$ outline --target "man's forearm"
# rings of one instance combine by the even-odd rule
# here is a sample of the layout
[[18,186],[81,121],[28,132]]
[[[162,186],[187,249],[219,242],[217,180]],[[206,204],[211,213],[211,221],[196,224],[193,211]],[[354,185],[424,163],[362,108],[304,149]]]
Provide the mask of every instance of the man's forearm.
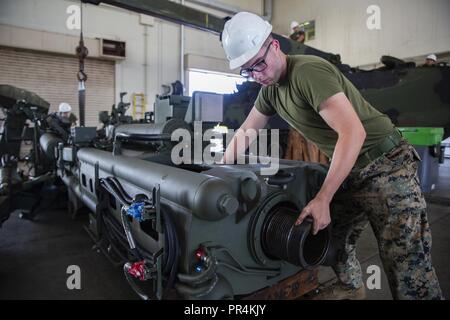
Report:
[[237,157],[245,152],[248,147],[254,140],[253,135],[246,135],[246,130],[241,127],[235,134],[224,152],[223,163],[228,164],[226,163],[232,164]]
[[316,196],[325,200],[331,202],[332,198],[352,169],[358,157],[360,151],[365,139],[365,132],[357,133],[349,133],[340,135],[337,141],[330,168],[321,189]]
[[[253,107],[249,114],[244,122],[235,134],[226,149],[222,161],[224,163],[234,163],[234,161],[239,155],[244,153],[249,145],[255,140],[258,133],[260,129],[264,128],[268,121],[269,117],[259,112],[256,107]],[[249,129],[254,130],[252,134],[246,135],[246,133]]]
[[224,154],[222,161],[223,163],[228,164],[233,164],[236,157],[237,137],[236,137],[238,133],[237,131],[236,133],[226,148]]

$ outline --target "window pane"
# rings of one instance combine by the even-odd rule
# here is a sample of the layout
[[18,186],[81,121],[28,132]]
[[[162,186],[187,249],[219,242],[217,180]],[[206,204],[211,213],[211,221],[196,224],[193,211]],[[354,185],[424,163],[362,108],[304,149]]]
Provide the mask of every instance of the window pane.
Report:
[[189,71],[189,96],[192,96],[193,91],[202,91],[218,93],[222,94],[233,93],[236,89],[236,84],[241,84],[247,80],[240,76],[225,75],[221,74],[193,71]]

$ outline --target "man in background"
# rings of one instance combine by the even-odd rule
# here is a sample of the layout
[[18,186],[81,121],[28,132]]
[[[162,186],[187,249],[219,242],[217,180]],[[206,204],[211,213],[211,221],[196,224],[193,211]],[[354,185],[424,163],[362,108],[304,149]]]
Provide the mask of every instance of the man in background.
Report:
[[436,65],[437,60],[437,56],[435,54],[431,54],[426,57],[426,61],[424,65],[424,66],[428,66],[427,67]]
[[72,110],[71,105],[65,102],[61,102],[58,109],[58,114],[62,121],[65,122],[69,122],[71,126],[76,126],[77,124],[77,117],[72,113],[71,112]]
[[291,24],[291,32],[290,39],[303,43],[305,42],[305,35],[306,37],[304,30],[302,30],[302,29],[297,21],[292,21]]

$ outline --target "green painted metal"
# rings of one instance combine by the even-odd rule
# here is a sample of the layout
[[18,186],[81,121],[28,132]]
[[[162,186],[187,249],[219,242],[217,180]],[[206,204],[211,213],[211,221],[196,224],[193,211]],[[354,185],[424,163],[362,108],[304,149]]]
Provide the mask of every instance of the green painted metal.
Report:
[[443,138],[444,134],[444,128],[415,127],[402,127],[398,129],[402,132],[402,134],[411,144],[421,146],[432,146],[440,144]]

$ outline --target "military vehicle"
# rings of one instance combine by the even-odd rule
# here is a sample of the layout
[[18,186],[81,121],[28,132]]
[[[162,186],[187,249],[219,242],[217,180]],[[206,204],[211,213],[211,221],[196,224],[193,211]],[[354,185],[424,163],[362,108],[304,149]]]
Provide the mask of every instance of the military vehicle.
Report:
[[[98,248],[116,265],[123,267],[124,275],[137,294],[144,299],[229,299],[247,296],[296,274],[303,269],[309,270],[332,261],[340,254],[341,241],[331,238],[331,228],[324,229],[315,236],[310,235],[311,219],[298,226],[293,226],[298,213],[317,193],[327,173],[327,166],[281,159],[277,173],[265,175],[264,170],[270,166],[259,158],[247,156],[245,164],[235,165],[196,163],[194,154],[189,151],[189,160],[177,165],[172,158],[189,143],[195,151],[195,138],[202,133],[194,130],[201,123],[207,129],[217,118],[217,112],[208,113],[215,104],[207,105],[205,101],[212,101],[210,93],[195,93],[186,109],[183,99],[160,98],[160,105],[155,108],[155,115],[160,121],[153,123],[134,123],[116,124],[110,138],[100,137],[96,131],[85,127],[75,128],[69,143],[57,142],[56,153],[57,174],[69,191],[69,209],[73,212],[84,206],[90,209],[88,231]],[[188,140],[172,141],[173,133],[182,128],[189,134]],[[342,211],[345,204],[337,197],[331,206],[334,212]],[[170,105],[174,107],[167,119],[157,113]],[[171,116],[183,113],[185,120]],[[205,154],[201,144],[200,153]],[[110,146],[103,149],[99,145]]]
[[[34,93],[9,85],[0,85],[0,110],[3,115],[0,121],[0,226],[8,218],[11,211],[21,208],[28,212],[37,210],[41,199],[40,195],[43,184],[51,178],[51,169],[54,164],[41,149],[40,143],[45,144],[49,142],[42,134],[43,130],[48,130],[48,136],[52,135],[50,127],[43,124],[48,116],[49,103]],[[21,155],[21,143],[26,143],[30,146],[25,155]],[[62,129],[55,121],[55,129]],[[20,164],[26,164],[26,166],[17,166]]]
[[[93,127],[76,127],[66,132],[63,125],[48,115],[48,104],[36,95],[11,86],[1,85],[0,104],[6,112],[5,129],[2,136],[1,197],[1,217],[3,222],[12,210],[17,209],[29,212],[29,218],[34,218],[36,206],[42,206],[42,192],[48,193],[46,188],[66,187],[70,214],[84,207],[89,209],[89,223],[86,229],[99,249],[116,265],[122,267],[126,279],[142,299],[227,299],[244,297],[277,283],[296,274],[301,270],[309,270],[333,260],[339,252],[339,241],[331,239],[331,228],[324,229],[315,236],[310,235],[312,221],[308,220],[299,226],[293,226],[298,213],[318,191],[326,175],[327,168],[321,165],[281,160],[277,174],[263,175],[265,164],[248,160],[245,164],[235,166],[203,163],[187,163],[175,164],[172,159],[172,151],[177,145],[192,142],[196,120],[204,124],[206,129],[218,117],[205,102],[212,94],[195,94],[192,100],[175,99],[184,106],[186,122],[178,117],[167,119],[155,114],[161,121],[154,123],[131,123],[115,116],[117,109],[113,108],[110,116],[104,118],[104,126],[110,130],[109,135]],[[32,119],[35,125],[32,153],[39,156],[19,158],[25,119]],[[36,163],[39,169],[32,174],[18,175],[18,162]],[[171,141],[171,133],[182,128],[192,135],[188,141]],[[344,204],[336,200],[332,206],[332,212],[342,210]]]

